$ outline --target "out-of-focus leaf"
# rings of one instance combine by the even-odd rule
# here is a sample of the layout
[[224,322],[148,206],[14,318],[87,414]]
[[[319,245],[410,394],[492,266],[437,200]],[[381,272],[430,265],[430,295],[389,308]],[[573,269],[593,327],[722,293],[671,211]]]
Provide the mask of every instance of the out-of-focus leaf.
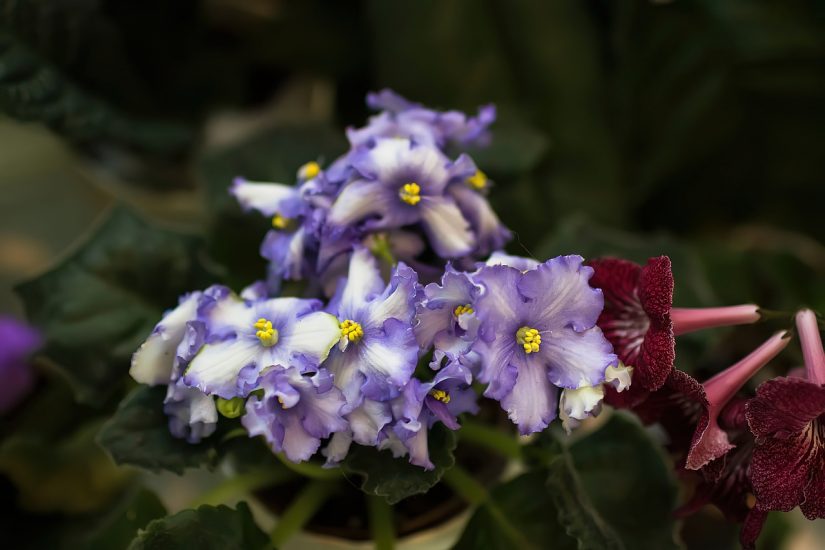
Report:
[[270,221],[256,212],[242,213],[229,191],[234,178],[243,177],[253,181],[293,184],[296,180],[296,173],[300,166],[309,161],[318,161],[324,167],[345,151],[347,146],[343,133],[325,125],[288,126],[273,128],[229,148],[207,152],[198,164],[198,176],[205,191],[207,203],[213,222],[210,228],[209,249],[211,256],[227,267],[229,280],[233,286],[241,287],[265,276],[265,261],[260,257],[259,248],[267,230],[271,227]]
[[[5,440],[0,450],[0,470],[13,481],[18,491],[19,504],[23,509],[40,513],[55,513],[78,514],[96,511],[113,499],[129,478],[129,473],[114,466],[104,452],[95,444],[94,437],[99,425],[94,423],[82,427],[69,437],[61,441],[51,437],[42,438],[34,434],[19,434]],[[51,414],[60,414],[59,410]]]
[[107,421],[99,432],[98,441],[111,455],[116,463],[132,465],[155,472],[166,470],[180,474],[187,468],[195,468],[203,466],[214,467],[218,457],[216,446],[219,436],[215,434],[197,444],[190,444],[186,440],[173,437],[169,430],[168,419],[163,410],[163,402],[166,391],[165,387],[140,386],[132,391],[124,400],[112,418]]
[[248,506],[241,501],[235,509],[222,505],[216,507],[205,505],[150,522],[129,545],[129,550],[259,550],[267,547],[269,541],[267,536],[255,523]]
[[492,126],[492,138],[489,145],[467,150],[478,166],[490,175],[510,177],[529,172],[535,168],[546,154],[550,147],[550,140],[545,134],[521,118],[513,108],[499,108],[496,122]]
[[355,475],[361,478],[360,487],[366,493],[383,497],[392,505],[410,496],[426,492],[440,480],[446,470],[452,467],[456,461],[453,452],[457,444],[455,433],[438,424],[429,431],[429,456],[436,468],[429,471],[409,463],[407,458],[394,458],[389,451],[380,451],[373,447],[354,445],[341,466],[346,475]]
[[136,488],[125,494],[119,503],[115,506],[102,518],[95,521],[95,528],[78,541],[78,545],[88,550],[106,550],[116,548],[126,548],[135,537],[138,530],[146,526],[151,521],[166,516],[166,510],[156,495],[151,492],[141,488]]
[[100,404],[126,379],[132,354],[149,334],[165,310],[175,306],[180,295],[207,284],[210,278],[198,261],[199,239],[152,227],[124,208],[116,208],[81,247],[48,272],[16,287],[31,322],[43,331],[46,337],[45,355],[54,361],[67,374],[80,401]]

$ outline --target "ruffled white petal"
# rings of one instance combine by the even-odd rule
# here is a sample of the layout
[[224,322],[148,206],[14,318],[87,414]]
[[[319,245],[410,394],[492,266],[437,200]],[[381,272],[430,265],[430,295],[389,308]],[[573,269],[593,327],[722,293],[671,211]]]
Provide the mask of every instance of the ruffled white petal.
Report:
[[292,354],[299,354],[315,361],[319,364],[326,359],[330,349],[339,340],[341,333],[337,317],[325,312],[315,312],[303,316],[296,321],[288,336],[284,336],[276,346],[283,346],[283,349],[289,349]]
[[198,302],[200,293],[194,293],[186,298],[174,309],[166,315],[147,339],[133,355],[129,372],[133,379],[142,384],[153,385],[168,384],[170,381],[177,348],[186,333],[186,324],[196,318]]
[[597,415],[601,408],[601,404],[604,396],[604,390],[602,385],[590,386],[574,389],[563,389],[559,405],[560,411],[559,416],[562,421],[563,428],[569,433],[579,425],[581,421],[589,417]]
[[196,387],[205,393],[217,395],[224,398],[229,399],[238,395],[238,376],[243,368],[257,363],[262,351],[262,346],[255,340],[244,338],[231,340],[204,346],[198,354],[194,357],[184,375],[184,381],[187,385]]
[[424,197],[419,205],[421,209],[422,224],[436,253],[443,258],[457,258],[471,254],[476,244],[476,240],[469,223],[464,217],[457,205],[452,201],[442,197]]
[[243,208],[256,210],[267,216],[272,216],[280,211],[284,202],[297,197],[297,191],[293,186],[275,183],[266,183],[250,182],[239,177],[234,183],[230,191]]
[[628,366],[621,362],[618,362],[618,364],[609,366],[605,372],[605,384],[610,384],[615,388],[617,392],[623,392],[631,386],[632,374],[634,369],[632,366]]

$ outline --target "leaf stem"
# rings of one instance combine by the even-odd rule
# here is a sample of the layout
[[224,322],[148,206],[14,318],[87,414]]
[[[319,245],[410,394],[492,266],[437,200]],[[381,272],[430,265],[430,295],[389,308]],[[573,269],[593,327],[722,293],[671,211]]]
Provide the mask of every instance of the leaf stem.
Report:
[[507,517],[495,503],[486,488],[458,465],[444,472],[443,480],[459,495],[472,505],[483,506],[489,514],[502,530],[513,542],[515,548],[530,549],[538,549],[535,545],[523,536],[519,530],[511,524]]
[[292,477],[293,471],[277,469],[270,469],[264,471],[260,471],[237,475],[224,481],[213,488],[200,495],[189,507],[194,508],[204,504],[215,505],[225,503],[233,499],[261,488],[279,484]]
[[371,533],[376,550],[393,550],[395,543],[395,535],[392,509],[383,497],[371,495],[365,495],[369,513]]
[[333,480],[341,478],[340,468],[324,468],[316,464],[308,462],[296,463],[291,461],[281,453],[275,453],[275,456],[290,470],[302,476],[313,479],[320,480]]
[[461,440],[488,448],[497,452],[506,457],[516,460],[520,460],[523,456],[522,451],[522,447],[518,440],[510,434],[483,424],[477,423],[471,420],[464,420],[458,433]]
[[271,541],[276,548],[281,546],[307,523],[328,498],[333,493],[340,487],[337,482],[314,480],[309,482],[292,502],[281,517],[270,535]]

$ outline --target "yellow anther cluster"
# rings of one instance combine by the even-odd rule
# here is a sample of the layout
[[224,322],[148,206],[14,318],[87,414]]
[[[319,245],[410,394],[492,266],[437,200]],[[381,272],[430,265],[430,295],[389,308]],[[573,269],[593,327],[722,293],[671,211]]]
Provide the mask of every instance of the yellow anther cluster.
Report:
[[286,409],[285,403],[282,397],[283,396],[277,396],[277,399],[282,409]]
[[480,190],[484,189],[487,184],[488,180],[486,174],[480,170],[477,170],[473,176],[467,178],[466,183],[475,189]]
[[399,195],[402,201],[411,205],[416,205],[421,201],[420,190],[420,186],[414,182],[403,184],[399,191]]
[[273,228],[280,230],[286,229],[289,223],[289,219],[284,217],[279,214],[275,214],[272,219],[272,224]]
[[261,317],[254,325],[257,330],[256,335],[262,344],[267,347],[275,345],[277,343],[279,335],[277,329],[273,328],[271,321]]
[[432,389],[429,393],[434,399],[443,403],[447,405],[450,401],[450,397],[449,393],[443,390],[437,389]]
[[353,342],[357,342],[364,336],[364,332],[360,324],[351,320],[345,320],[339,324],[341,330],[342,336]]
[[540,351],[541,337],[539,333],[536,329],[525,326],[520,328],[519,328],[516,334],[516,340],[518,344],[523,346],[524,352],[528,354]]
[[474,313],[474,309],[468,304],[464,305],[460,305],[454,308],[454,314],[456,318],[463,314],[470,314]]
[[299,178],[306,180],[314,178],[319,174],[321,170],[320,166],[317,162],[311,161],[301,166],[298,172]]

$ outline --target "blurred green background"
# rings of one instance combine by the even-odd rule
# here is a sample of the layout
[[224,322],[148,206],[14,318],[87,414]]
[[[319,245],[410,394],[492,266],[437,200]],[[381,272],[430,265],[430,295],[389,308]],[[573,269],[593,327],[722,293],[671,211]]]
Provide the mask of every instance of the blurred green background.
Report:
[[[343,127],[364,124],[366,92],[387,87],[428,106],[472,111],[490,101],[500,108],[491,148],[473,154],[496,183],[491,199],[504,222],[517,232],[510,251],[540,257],[573,251],[588,256],[614,254],[640,260],[662,253],[672,256],[677,280],[676,305],[692,306],[755,301],[770,309],[794,309],[804,303],[825,312],[825,222],[825,2],[813,0],[758,1],[754,0],[551,0],[342,1],[218,0],[87,0],[26,2],[0,0],[0,175],[0,311],[22,313],[11,286],[48,268],[115,202],[125,202],[153,220],[206,235],[215,263],[235,270],[238,285],[249,281],[263,266],[256,255],[262,225],[241,219],[224,192],[233,174],[287,181],[302,162],[344,152]],[[765,337],[757,330],[683,339],[679,352],[684,370],[713,373]],[[786,367],[800,362],[791,352]]]

